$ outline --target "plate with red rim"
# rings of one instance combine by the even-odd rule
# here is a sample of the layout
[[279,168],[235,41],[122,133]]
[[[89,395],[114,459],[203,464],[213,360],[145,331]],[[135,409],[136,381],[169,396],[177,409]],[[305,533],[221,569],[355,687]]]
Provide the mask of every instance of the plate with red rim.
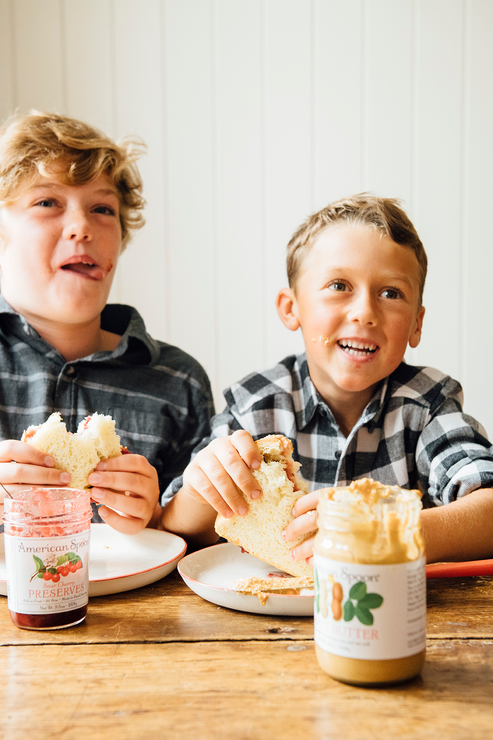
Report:
[[[287,574],[245,552],[239,547],[231,543],[225,543],[212,546],[192,553],[183,558],[178,565],[178,571],[189,588],[204,599],[219,606],[257,614],[284,616],[313,616],[314,608],[314,593],[312,589],[302,589],[300,595],[276,594],[269,594],[266,603],[262,605],[257,595],[239,593],[232,586],[238,579],[253,577],[268,578],[269,574],[280,576]],[[289,575],[286,579],[289,588]]]
[[[134,535],[124,535],[105,524],[93,523],[91,527],[90,558],[89,565],[89,597],[123,592],[154,583],[173,571],[186,551],[186,543],[181,537],[167,532],[147,528]],[[6,573],[3,534],[0,534],[0,595],[7,595]]]

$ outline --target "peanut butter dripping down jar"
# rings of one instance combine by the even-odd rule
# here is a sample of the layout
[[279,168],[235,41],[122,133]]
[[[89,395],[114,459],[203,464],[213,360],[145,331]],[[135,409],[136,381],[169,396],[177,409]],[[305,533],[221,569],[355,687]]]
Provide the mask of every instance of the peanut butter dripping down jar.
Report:
[[321,668],[335,679],[351,684],[370,687],[401,682],[418,675],[424,665],[426,633],[426,580],[424,546],[420,523],[421,493],[381,484],[370,479],[354,481],[349,487],[324,489],[321,493],[318,508],[318,530],[314,551],[315,601],[315,638],[317,658]]

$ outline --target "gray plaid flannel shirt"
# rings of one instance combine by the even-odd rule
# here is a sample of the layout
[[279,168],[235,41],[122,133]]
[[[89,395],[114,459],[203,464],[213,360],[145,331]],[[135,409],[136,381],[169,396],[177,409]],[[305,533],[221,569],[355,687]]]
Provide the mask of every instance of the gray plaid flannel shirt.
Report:
[[[226,409],[212,419],[212,435],[195,448],[194,455],[214,438],[227,436],[240,429],[246,430],[256,439],[272,433],[283,434],[293,442],[294,456],[302,465],[301,474],[312,490],[334,485],[343,486],[358,478],[370,477],[386,484],[422,490],[424,507],[446,504],[478,488],[493,486],[493,450],[481,425],[462,411],[462,389],[459,383],[433,368],[411,366],[403,363],[380,385],[347,438],[341,432],[330,409],[315,388],[310,377],[305,354],[298,356],[289,356],[270,370],[252,373],[225,391]],[[169,486],[164,498],[170,498],[182,486],[182,478],[178,478]]]
[[210,418],[214,412],[211,387],[206,373],[197,361],[177,347],[155,340],[147,333],[142,318],[133,307],[115,304],[106,306],[102,313],[101,328],[122,335],[116,350],[100,352],[69,362],[49,344],[0,295],[0,440],[19,439],[26,427],[44,422],[53,411],[60,411],[69,431],[75,432],[80,421],[95,411],[113,416],[122,443],[131,452],[145,456],[157,470],[161,492],[184,470],[196,445],[210,432]]

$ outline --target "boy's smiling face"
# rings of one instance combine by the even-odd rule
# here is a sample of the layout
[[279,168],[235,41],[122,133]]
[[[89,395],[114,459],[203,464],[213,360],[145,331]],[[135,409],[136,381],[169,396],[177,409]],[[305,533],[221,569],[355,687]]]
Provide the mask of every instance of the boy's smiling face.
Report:
[[292,330],[302,327],[311,377],[318,390],[329,404],[338,407],[347,403],[362,412],[379,382],[395,370],[403,359],[407,346],[416,347],[419,343],[424,310],[419,304],[419,265],[413,249],[395,244],[391,238],[368,226],[343,224],[327,228],[319,234],[304,261],[294,289],[285,289],[278,295],[278,310],[283,323]]
[[119,216],[119,201],[117,192],[104,175],[84,185],[67,185],[57,179],[56,172],[38,178],[33,185],[22,191],[13,203],[0,208],[0,271],[1,291],[7,302],[37,328],[47,323],[76,325],[97,320],[107,301],[120,251],[122,238]]

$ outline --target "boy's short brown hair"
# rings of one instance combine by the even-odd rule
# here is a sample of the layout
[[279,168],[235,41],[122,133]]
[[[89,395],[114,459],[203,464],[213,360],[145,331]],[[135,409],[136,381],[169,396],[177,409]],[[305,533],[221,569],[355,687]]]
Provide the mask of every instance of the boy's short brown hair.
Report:
[[289,285],[294,290],[305,258],[319,233],[331,225],[367,225],[390,237],[393,241],[402,246],[412,248],[419,263],[420,287],[419,301],[421,306],[427,270],[427,257],[422,243],[411,220],[400,207],[400,200],[380,197],[367,193],[361,193],[332,203],[309,217],[296,231],[287,246],[287,269]]
[[79,120],[62,115],[32,111],[26,115],[16,115],[7,120],[0,130],[0,204],[12,203],[25,188],[30,186],[39,176],[56,170],[56,176],[66,185],[81,185],[91,181],[101,175],[105,175],[116,189],[120,202],[120,219],[122,231],[122,251],[128,242],[132,231],[142,227],[145,221],[141,212],[145,204],[142,194],[142,181],[135,162],[144,149],[143,141],[136,138],[127,138],[116,143],[99,130]]

